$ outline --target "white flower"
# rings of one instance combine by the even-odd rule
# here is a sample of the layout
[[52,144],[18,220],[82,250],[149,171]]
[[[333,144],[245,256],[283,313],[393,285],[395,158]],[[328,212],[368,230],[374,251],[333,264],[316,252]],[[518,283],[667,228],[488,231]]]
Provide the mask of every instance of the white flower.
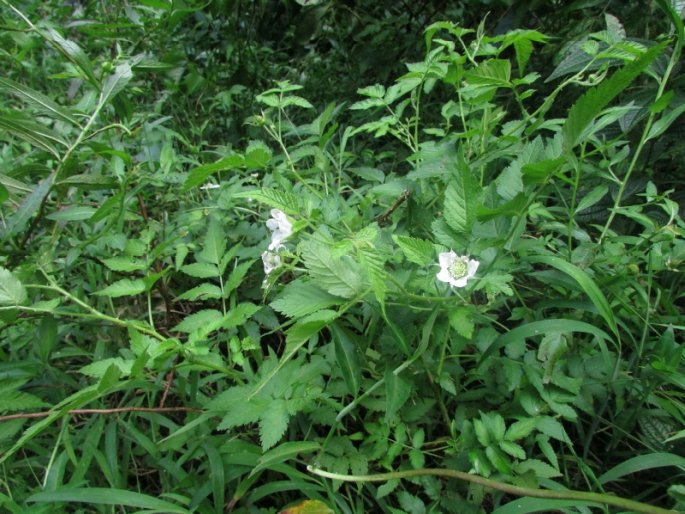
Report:
[[468,280],[474,277],[479,266],[479,262],[475,260],[471,260],[466,256],[459,256],[453,251],[448,252],[439,253],[439,264],[441,269],[437,275],[437,279],[443,282],[449,283],[452,287],[465,287]]
[[263,263],[264,269],[265,274],[268,275],[282,264],[281,257],[277,253],[270,251],[266,251],[261,254]]
[[201,191],[202,190],[216,189],[222,187],[218,184],[208,183],[200,187]]
[[277,209],[271,209],[271,218],[266,221],[267,228],[272,231],[271,242],[267,249],[271,250],[278,250],[282,246],[282,242],[292,234],[292,225],[283,212]]

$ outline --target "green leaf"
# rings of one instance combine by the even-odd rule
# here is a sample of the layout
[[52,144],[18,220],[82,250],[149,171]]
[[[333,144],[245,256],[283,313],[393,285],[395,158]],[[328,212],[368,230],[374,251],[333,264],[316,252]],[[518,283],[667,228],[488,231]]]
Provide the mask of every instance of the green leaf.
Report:
[[127,63],[122,63],[117,65],[113,73],[106,78],[101,91],[99,102],[99,106],[104,106],[123,90],[132,78],[132,71],[130,65]]
[[511,441],[515,441],[527,437],[535,428],[537,422],[535,418],[524,418],[524,419],[517,421],[510,425],[505,434],[504,439]]
[[270,304],[273,309],[291,318],[300,318],[317,311],[323,309],[336,305],[342,302],[342,298],[332,295],[318,287],[315,283],[298,280],[286,285],[281,294],[277,299]]
[[547,416],[537,418],[536,423],[536,429],[543,434],[559,441],[569,444],[571,444],[571,441],[562,424],[554,418]]
[[250,302],[242,302],[237,305],[227,313],[221,326],[225,329],[228,329],[243,325],[249,318],[257,312],[262,309],[262,306],[257,305]]
[[211,216],[204,242],[204,248],[197,256],[198,260],[211,263],[219,266],[226,249],[226,235],[219,222],[216,216]]
[[508,503],[492,511],[492,514],[526,514],[540,512],[547,513],[564,511],[564,509],[576,509],[580,507],[602,507],[601,503],[585,501],[581,501],[576,499],[572,500],[546,499],[526,497]]
[[394,373],[392,368],[388,368],[385,373],[386,408],[384,419],[386,423],[390,422],[395,415],[409,399],[412,389],[411,384],[398,374]]
[[365,288],[363,277],[359,266],[350,256],[334,257],[329,247],[313,240],[301,242],[300,246],[302,257],[311,277],[330,294],[346,298],[352,298],[362,293]]
[[427,266],[437,263],[435,252],[435,248],[431,242],[422,239],[406,236],[392,235],[393,239],[408,260],[421,266]]
[[178,296],[178,300],[188,300],[192,301],[201,300],[218,299],[222,297],[222,292],[219,286],[208,283],[204,283],[185,292]]
[[483,353],[479,360],[478,367],[482,366],[493,353],[508,344],[530,337],[540,336],[550,332],[556,332],[567,333],[578,332],[590,334],[603,341],[610,341],[611,337],[605,332],[591,324],[575,320],[567,319],[549,319],[530,322],[510,330],[497,338]]
[[89,206],[72,205],[54,212],[46,216],[47,219],[60,222],[81,221],[90,219],[97,209]]
[[113,358],[109,358],[96,361],[79,369],[79,372],[85,375],[97,378],[102,378],[106,373],[110,366],[114,366],[118,368],[122,376],[127,376],[131,374],[132,368],[135,360],[125,360],[120,357],[115,357]]
[[617,324],[611,307],[608,301],[597,284],[592,280],[588,274],[576,266],[566,261],[554,256],[532,256],[528,258],[530,262],[546,264],[555,268],[574,279],[589,298],[607,323],[612,332],[620,339]]
[[662,467],[675,467],[680,468],[681,472],[685,470],[685,458],[676,454],[659,452],[661,453],[651,453],[637,456],[627,460],[615,466],[598,477],[599,484],[605,484],[630,474],[634,473]]
[[0,90],[4,90],[9,92],[33,106],[42,112],[55,118],[59,118],[72,124],[78,125],[77,119],[66,109],[60,106],[43,94],[24,85],[13,81],[7,78],[0,77]]
[[522,460],[526,459],[526,453],[524,449],[519,445],[510,441],[503,440],[498,443],[500,449],[509,455],[517,459]]
[[89,487],[85,488],[60,489],[53,491],[43,491],[33,495],[25,500],[30,503],[86,503],[100,505],[112,505],[156,510],[176,514],[189,514],[190,511],[177,505],[159,498],[127,490]]
[[146,291],[146,283],[141,279],[121,279],[101,290],[93,293],[94,295],[105,296],[112,298],[116,298],[126,296],[133,296],[142,293]]
[[189,264],[181,267],[181,271],[186,274],[193,277],[198,278],[216,278],[220,276],[219,270],[217,266],[209,263],[198,262],[196,263]]
[[645,142],[658,137],[664,133],[673,123],[677,119],[685,112],[685,103],[681,104],[664,115],[653,124],[645,140]]
[[242,282],[250,267],[255,263],[254,259],[249,261],[243,262],[234,267],[225,283],[224,288],[224,297],[228,298],[231,292],[235,290]]
[[68,143],[55,131],[40,123],[33,121],[24,115],[19,113],[14,112],[12,113],[0,113],[0,129],[1,129],[22,139],[33,145],[50,153],[56,158],[60,158],[60,151],[54,144],[58,144],[68,148]]
[[387,275],[384,268],[385,260],[385,255],[374,248],[362,247],[357,249],[356,253],[361,266],[366,272],[375,295],[376,299],[381,306],[384,306],[386,291]]
[[348,390],[349,394],[356,397],[360,389],[362,376],[358,346],[354,340],[354,336],[344,327],[336,322],[332,322],[329,327],[335,347],[336,362],[340,370]]
[[111,270],[119,272],[129,272],[142,270],[147,268],[147,263],[143,261],[124,256],[102,259],[103,264]]
[[269,469],[278,464],[280,464],[301,454],[311,453],[320,451],[321,446],[318,442],[310,441],[293,441],[286,442],[266,452],[259,459],[258,464],[251,472],[252,475],[264,469]]
[[263,169],[267,167],[272,157],[272,151],[266,144],[261,141],[251,141],[248,146],[245,153],[244,163],[247,169],[251,170],[254,169]]
[[99,83],[95,76],[91,62],[82,49],[73,41],[64,39],[58,32],[49,27],[45,33],[48,38],[62,54],[79,68],[80,68],[89,82],[99,88]]
[[447,223],[452,229],[459,233],[469,233],[475,219],[475,214],[478,194],[477,185],[473,176],[470,168],[463,160],[460,155],[459,163],[455,172],[451,176],[445,192],[444,207],[444,216]]
[[25,197],[15,214],[7,221],[6,229],[4,235],[10,237],[22,230],[33,215],[40,207],[50,191],[56,176],[56,172],[52,172],[49,176],[40,183],[29,195]]
[[217,323],[223,318],[223,314],[219,311],[214,309],[207,309],[198,311],[188,316],[173,328],[172,330],[187,333],[191,333],[208,325]]
[[641,56],[628,64],[597,86],[590,89],[579,99],[574,103],[570,110],[563,128],[564,146],[569,152],[581,141],[581,137],[588,126],[614,98],[633,82],[642,72],[663,50],[667,43],[663,42],[649,49]]
[[233,195],[236,198],[250,198],[257,201],[278,209],[288,214],[295,215],[299,214],[299,201],[297,196],[285,191],[278,191],[273,189],[263,188],[259,189],[238,192]]
[[19,306],[25,303],[27,299],[27,293],[22,283],[7,269],[3,267],[0,267],[0,306]]
[[290,416],[288,412],[285,400],[276,399],[271,401],[268,408],[261,413],[259,425],[260,439],[263,450],[265,451],[274,446],[283,436],[288,426]]
[[242,156],[238,154],[232,154],[212,163],[202,165],[191,170],[182,188],[183,191],[187,191],[205,183],[209,177],[214,173],[238,168],[244,165],[244,160]]

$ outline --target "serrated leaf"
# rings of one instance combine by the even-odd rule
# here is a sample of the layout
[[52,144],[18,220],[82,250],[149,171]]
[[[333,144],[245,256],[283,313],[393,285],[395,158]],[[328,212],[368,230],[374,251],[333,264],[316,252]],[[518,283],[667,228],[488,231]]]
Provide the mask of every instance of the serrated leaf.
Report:
[[283,314],[292,318],[300,318],[317,311],[323,309],[339,304],[343,301],[340,297],[334,296],[318,287],[314,282],[304,282],[300,280],[289,283],[278,298],[270,304],[273,309]]
[[0,396],[0,412],[15,411],[24,411],[30,409],[45,407],[49,405],[38,397],[28,393],[14,389],[5,388],[3,384],[0,383],[0,390],[2,393]]
[[405,256],[409,261],[422,266],[428,266],[432,264],[436,264],[435,248],[431,242],[422,239],[406,236],[402,236],[392,235],[393,239],[400,248]]
[[147,268],[147,263],[143,261],[121,256],[102,260],[103,264],[111,270],[118,272],[129,272],[142,270]]
[[515,441],[527,437],[535,428],[537,422],[535,418],[525,418],[515,422],[509,426],[505,434],[505,439],[509,441]]
[[260,437],[262,448],[265,451],[274,446],[283,436],[288,426],[290,416],[287,409],[285,400],[272,400],[268,408],[261,413],[259,425]]
[[248,302],[242,302],[237,305],[228,312],[223,321],[222,326],[224,329],[228,329],[243,325],[250,317],[262,308],[261,306]]
[[506,200],[511,200],[524,191],[523,180],[523,166],[539,161],[543,155],[544,145],[541,137],[538,137],[520,148],[516,159],[510,163],[496,179],[496,189],[498,194]]
[[380,305],[384,305],[385,300],[387,276],[384,267],[385,262],[384,255],[374,249],[366,247],[362,247],[357,249],[357,256],[362,267],[366,271],[376,299]]
[[538,479],[559,477],[561,474],[558,470],[545,462],[535,459],[529,459],[517,464],[516,469],[517,474],[522,474],[528,471],[532,471]]
[[220,264],[226,248],[226,236],[216,216],[211,216],[209,222],[206,235],[205,236],[203,249],[197,256],[198,260],[211,263],[218,266]]
[[569,151],[580,142],[580,137],[592,120],[598,116],[605,107],[651,64],[654,59],[663,51],[667,43],[663,42],[652,47],[641,56],[617,71],[610,77],[597,86],[590,89],[574,103],[570,110],[563,128],[564,146]]
[[185,318],[177,325],[172,329],[175,331],[190,333],[209,325],[219,323],[219,321],[223,319],[223,315],[220,311],[213,309],[205,309],[207,310],[202,310],[190,315]]
[[133,360],[126,360],[121,357],[116,357],[99,360],[94,362],[79,369],[79,372],[85,375],[97,378],[102,378],[110,367],[111,366],[117,367],[121,373],[121,376],[126,376],[130,375],[134,362]]
[[208,283],[204,283],[189,290],[178,296],[178,299],[193,301],[199,300],[218,299],[222,297],[222,292],[219,286]]
[[208,263],[197,262],[197,263],[188,264],[181,267],[181,271],[186,274],[193,277],[198,278],[215,278],[220,275],[218,267],[216,265]]
[[310,102],[303,98],[299,96],[295,95],[290,95],[282,98],[279,104],[279,107],[283,108],[291,106],[296,106],[309,109],[313,109],[313,105]]
[[20,306],[27,301],[27,292],[23,285],[9,270],[3,267],[0,267],[0,305]]
[[232,195],[237,198],[250,198],[258,202],[263,203],[277,209],[279,209],[287,214],[296,215],[299,213],[299,202],[297,196],[285,191],[278,191],[273,189],[264,188],[255,190],[241,191]]
[[536,427],[538,431],[547,436],[562,442],[570,444],[572,443],[562,424],[554,418],[547,416],[537,418],[536,423]]
[[445,193],[444,206],[444,218],[448,225],[454,230],[459,233],[469,233],[475,219],[476,198],[478,193],[476,184],[470,168],[460,158],[460,163],[455,172],[451,176]]
[[112,298],[116,298],[126,296],[133,296],[142,293],[146,290],[146,283],[141,279],[121,279],[108,286],[102,290],[94,292],[93,295],[106,296]]
[[255,261],[247,261],[239,264],[232,269],[226,282],[224,286],[224,296],[226,297],[242,283],[242,281],[250,267],[252,266]]
[[472,312],[471,308],[464,306],[459,306],[450,310],[448,315],[449,317],[450,326],[461,336],[467,339],[471,339],[475,328],[475,324],[472,318]]
[[245,152],[245,166],[249,169],[263,169],[268,165],[272,157],[272,151],[266,144],[261,141],[251,141],[248,146]]
[[335,257],[326,245],[311,240],[300,243],[302,257],[311,277],[330,294],[350,299],[364,291],[364,283],[359,265],[352,260],[350,256]]
[[414,158],[418,160],[418,164],[416,168],[408,173],[407,178],[414,179],[419,179],[448,176],[453,169],[457,166],[458,157],[454,141],[447,140],[438,142],[430,141],[423,143]]
[[510,441],[503,440],[498,443],[500,449],[509,455],[517,459],[522,460],[526,459],[526,453],[524,449],[519,445]]
[[365,96],[372,98],[378,98],[382,99],[385,95],[385,89],[382,85],[377,84],[369,86],[357,89],[357,93],[360,95]]

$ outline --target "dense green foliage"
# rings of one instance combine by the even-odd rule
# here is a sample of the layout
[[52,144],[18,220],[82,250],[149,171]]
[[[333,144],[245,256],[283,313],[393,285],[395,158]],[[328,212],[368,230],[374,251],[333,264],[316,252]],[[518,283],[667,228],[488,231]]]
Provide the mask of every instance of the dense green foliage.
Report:
[[400,513],[655,512],[685,508],[685,283],[685,150],[681,115],[685,110],[682,1],[443,1],[287,0],[147,0],[103,2],[0,0],[0,271],[0,510],[8,512],[198,512]]

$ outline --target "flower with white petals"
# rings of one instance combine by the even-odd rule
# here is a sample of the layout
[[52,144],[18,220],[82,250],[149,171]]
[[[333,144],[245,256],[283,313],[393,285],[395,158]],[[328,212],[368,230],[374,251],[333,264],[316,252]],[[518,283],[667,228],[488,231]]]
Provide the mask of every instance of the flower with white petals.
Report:
[[443,282],[449,283],[452,287],[465,287],[469,279],[473,278],[479,266],[479,262],[475,260],[471,260],[466,256],[459,256],[453,251],[448,252],[439,253],[439,264],[441,269],[437,274],[437,279]]
[[292,234],[292,225],[285,214],[281,211],[277,209],[271,209],[271,218],[266,221],[267,228],[272,231],[271,242],[268,248],[270,250],[277,250],[284,245],[281,243]]
[[282,264],[281,257],[276,253],[272,251],[266,251],[261,254],[263,263],[264,269],[265,274],[268,275]]

